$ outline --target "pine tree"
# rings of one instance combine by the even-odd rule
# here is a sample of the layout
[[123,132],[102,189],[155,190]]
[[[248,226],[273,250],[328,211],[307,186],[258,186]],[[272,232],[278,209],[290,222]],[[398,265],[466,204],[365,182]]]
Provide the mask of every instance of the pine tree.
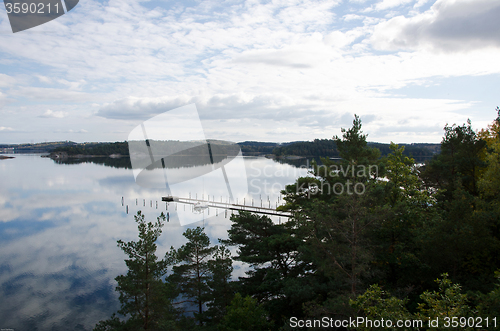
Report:
[[175,310],[172,305],[172,299],[176,296],[170,285],[163,282],[162,277],[166,274],[167,264],[165,260],[158,260],[156,253],[157,246],[156,242],[160,235],[165,219],[165,214],[161,214],[155,223],[145,221],[143,214],[139,211],[135,217],[139,232],[139,240],[127,242],[118,239],[118,245],[129,258],[125,260],[128,270],[127,275],[121,275],[115,278],[118,284],[116,289],[120,294],[119,299],[122,307],[117,313],[130,318],[124,322],[120,321],[114,314],[110,320],[99,322],[94,330],[174,330]]
[[207,304],[208,307],[207,314],[213,324],[219,323],[221,319],[226,313],[226,307],[230,304],[234,294],[232,282],[230,280],[233,269],[231,255],[229,250],[225,246],[221,245],[222,246],[215,246],[213,255],[213,259],[209,260],[208,265],[211,274],[210,277],[207,281],[210,291],[210,300]]
[[168,278],[172,283],[176,285],[183,297],[187,298],[186,301],[196,305],[197,309],[195,313],[201,325],[204,304],[210,300],[210,290],[207,284],[210,278],[210,274],[209,261],[214,251],[214,247],[210,247],[210,240],[204,232],[204,228],[198,227],[194,229],[188,229],[182,234],[188,239],[187,243],[176,250],[171,246],[171,251],[166,254],[166,259],[169,264],[177,264],[172,268],[173,272]]

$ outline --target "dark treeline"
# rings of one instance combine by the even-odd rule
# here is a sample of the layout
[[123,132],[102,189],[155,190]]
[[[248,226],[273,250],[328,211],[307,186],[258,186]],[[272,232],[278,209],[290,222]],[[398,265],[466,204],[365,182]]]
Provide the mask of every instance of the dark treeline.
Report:
[[[273,149],[272,153],[278,156],[294,155],[308,157],[341,157],[336,145],[335,140],[331,139],[316,139],[313,141],[292,143],[285,146],[280,146]],[[440,144],[426,144],[421,143],[417,144],[402,144],[399,146],[404,146],[404,155],[416,158],[429,158],[440,151]],[[391,153],[390,144],[368,142],[367,146],[376,148],[380,150],[381,156],[386,156]]]
[[46,153],[51,151],[58,147],[71,146],[77,144],[75,142],[67,141],[62,141],[60,142],[48,142],[42,143],[8,144],[0,144],[0,149],[13,149],[15,153]]
[[316,139],[313,141],[298,142],[283,146],[277,147],[273,150],[273,154],[277,156],[294,155],[298,156],[321,157],[338,157],[339,155],[336,145],[334,140],[328,139]]
[[[297,156],[314,157],[339,157],[339,152],[333,139],[316,139],[313,141],[302,141],[279,144],[271,142],[252,142],[250,141],[238,143],[243,154],[248,155],[260,155],[273,154],[277,156],[293,155]],[[127,142],[102,143],[75,143],[70,142],[55,146],[50,144],[37,146],[38,150],[45,151],[50,151],[56,153],[65,152],[68,156],[83,155],[107,156],[114,154],[119,154],[125,156],[129,156],[129,146]],[[419,158],[425,157],[429,158],[440,151],[440,144],[431,144],[417,143],[415,144],[401,144],[401,146],[405,146],[404,155]],[[391,153],[390,144],[367,142],[368,146],[379,148],[382,157]],[[30,145],[23,146],[22,148],[32,151],[36,150]],[[21,151],[21,147],[17,147],[17,150]]]
[[[341,160],[322,159],[322,165],[313,164],[313,176],[300,178],[284,190],[286,204],[279,209],[291,211],[294,216],[284,223],[275,224],[268,217],[242,212],[231,217],[232,223],[227,239],[212,247],[202,228],[187,229],[184,235],[189,242],[179,248],[172,247],[162,260],[155,256],[156,240],[160,234],[164,215],[160,216],[156,223],[146,222],[140,212],[136,217],[139,227],[139,242],[117,242],[127,256],[128,274],[116,277],[122,307],[118,314],[97,324],[94,330],[280,330],[337,329],[374,330],[367,320],[356,325],[342,323],[350,318],[366,318],[372,321],[423,321],[406,327],[386,324],[376,330],[500,330],[500,291],[500,108],[492,125],[476,133],[470,124],[446,126],[440,152],[421,168],[404,153],[405,147],[391,144],[391,154],[381,158],[379,149],[368,146],[359,117],[355,117],[352,128],[342,130],[342,137],[334,137]],[[245,277],[230,281],[233,261],[245,262],[249,267]],[[228,246],[238,247],[237,256],[230,256]]]
[[262,142],[248,141],[244,141],[246,142],[242,142],[238,143],[241,149],[242,153],[246,154],[247,155],[261,155],[272,154],[275,147],[279,145],[277,143],[269,142]]
[[55,148],[50,152],[54,153],[58,153],[65,152],[68,156],[81,155],[110,156],[108,155],[118,154],[126,156],[129,155],[129,150],[127,142],[115,142],[113,143],[92,143],[76,144],[69,146],[63,146]]

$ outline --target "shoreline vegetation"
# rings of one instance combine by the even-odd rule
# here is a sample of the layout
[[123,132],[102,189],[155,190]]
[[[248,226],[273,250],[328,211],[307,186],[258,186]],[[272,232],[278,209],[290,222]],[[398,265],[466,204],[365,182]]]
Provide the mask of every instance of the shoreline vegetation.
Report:
[[[68,141],[62,142],[52,142],[32,144],[0,144],[0,153],[19,154],[25,153],[44,154],[43,157],[47,157],[58,160],[72,158],[77,159],[110,157],[112,158],[129,157],[129,148],[127,142],[93,142],[79,143]],[[316,139],[313,141],[300,141],[283,143],[248,141],[237,143],[241,149],[243,156],[264,156],[268,158],[280,160],[297,160],[305,158],[315,158],[326,157],[332,159],[339,159],[339,152],[333,139]],[[440,143],[413,143],[411,144],[398,144],[405,147],[403,154],[406,156],[418,159],[430,159],[435,155],[440,153]],[[391,153],[390,144],[371,142],[367,142],[368,147],[376,148],[380,150],[381,156],[386,156]]]

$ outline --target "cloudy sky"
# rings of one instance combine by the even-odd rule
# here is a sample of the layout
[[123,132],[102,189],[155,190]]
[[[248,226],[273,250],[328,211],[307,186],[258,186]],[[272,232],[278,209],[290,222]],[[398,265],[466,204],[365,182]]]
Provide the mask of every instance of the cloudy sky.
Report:
[[68,140],[79,141],[124,141],[132,129],[153,116],[184,105],[195,103],[207,138],[241,141],[250,140],[279,142],[331,137],[351,125],[354,114],[359,114],[371,142],[440,142],[445,124],[462,124],[470,117],[475,128],[484,127],[496,117],[495,107],[500,105],[500,1],[496,0],[191,0],[112,0],[106,1],[80,0],[79,4],[64,16],[43,25],[13,34],[4,6],[0,11],[0,143],[14,143]]

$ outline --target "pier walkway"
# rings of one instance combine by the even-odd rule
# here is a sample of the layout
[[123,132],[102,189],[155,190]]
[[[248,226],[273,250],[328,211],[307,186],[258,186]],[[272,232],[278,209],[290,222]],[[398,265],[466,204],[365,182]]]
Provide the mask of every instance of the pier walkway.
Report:
[[244,204],[237,204],[213,201],[188,198],[175,197],[171,196],[162,197],[162,201],[167,202],[174,202],[186,204],[203,206],[230,210],[241,211],[247,211],[253,213],[283,217],[292,217],[292,213],[288,212],[284,212],[278,211],[274,208],[271,208],[271,204],[268,200],[268,207],[262,206],[263,202],[261,200],[261,207],[255,206],[251,206]]

